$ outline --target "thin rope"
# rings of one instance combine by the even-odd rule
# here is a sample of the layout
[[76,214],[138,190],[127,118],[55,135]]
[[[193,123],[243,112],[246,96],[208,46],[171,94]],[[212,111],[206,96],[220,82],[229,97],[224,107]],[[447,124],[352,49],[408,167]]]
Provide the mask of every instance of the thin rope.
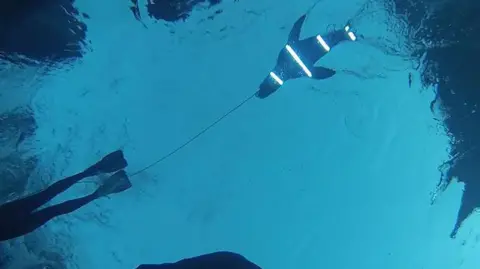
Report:
[[147,170],[161,162],[170,157],[191,143],[197,139],[202,135],[212,128],[228,116],[237,110],[250,100],[255,96],[257,92],[256,92],[250,96],[234,107],[211,124],[202,130],[184,143],[179,146],[151,164],[129,175],[131,177],[132,177]]

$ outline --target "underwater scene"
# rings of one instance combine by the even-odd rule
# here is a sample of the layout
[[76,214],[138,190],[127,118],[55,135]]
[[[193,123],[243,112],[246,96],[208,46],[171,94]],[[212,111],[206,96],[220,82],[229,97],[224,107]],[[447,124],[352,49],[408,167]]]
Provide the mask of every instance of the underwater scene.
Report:
[[480,137],[480,77],[476,65],[480,59],[480,2],[471,0],[309,0],[287,1],[261,0],[0,0],[0,269],[353,269],[477,269],[480,265]]

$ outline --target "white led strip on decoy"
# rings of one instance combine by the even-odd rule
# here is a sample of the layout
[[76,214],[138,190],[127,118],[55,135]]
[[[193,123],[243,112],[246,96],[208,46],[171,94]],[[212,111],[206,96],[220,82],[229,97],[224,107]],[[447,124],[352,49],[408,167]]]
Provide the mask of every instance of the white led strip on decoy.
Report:
[[330,51],[330,47],[329,46],[325,41],[320,35],[317,35],[316,38],[317,40],[320,44],[327,52]]
[[283,85],[284,82],[273,72],[270,72],[270,76],[280,85]]
[[356,40],[356,38],[355,34],[351,31],[350,30],[350,26],[346,25],[348,26],[344,26],[346,27],[344,28],[348,35],[351,40],[354,41]]
[[312,74],[310,70],[308,70],[308,69],[299,57],[291,47],[287,43],[286,48],[287,50],[297,63],[303,70],[307,75],[308,77],[312,77]]

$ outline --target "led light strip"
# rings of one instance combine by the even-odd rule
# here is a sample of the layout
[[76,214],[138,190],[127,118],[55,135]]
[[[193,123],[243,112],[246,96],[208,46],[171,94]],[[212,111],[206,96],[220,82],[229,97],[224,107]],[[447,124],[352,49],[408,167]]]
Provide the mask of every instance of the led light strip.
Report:
[[284,82],[273,72],[270,72],[270,76],[280,85],[283,85]]
[[351,40],[354,41],[356,40],[356,38],[355,34],[351,31],[350,30],[349,32],[350,28],[347,24],[347,26],[344,27],[346,28],[344,28],[348,35]]
[[308,77],[312,77],[312,74],[304,64],[299,57],[287,43],[286,48],[287,50],[294,59],[300,66],[307,75]]
[[330,51],[330,47],[328,45],[320,35],[317,35],[316,38],[321,45],[327,52]]
[[353,32],[348,32],[348,34],[351,40],[354,41],[356,40],[356,37]]

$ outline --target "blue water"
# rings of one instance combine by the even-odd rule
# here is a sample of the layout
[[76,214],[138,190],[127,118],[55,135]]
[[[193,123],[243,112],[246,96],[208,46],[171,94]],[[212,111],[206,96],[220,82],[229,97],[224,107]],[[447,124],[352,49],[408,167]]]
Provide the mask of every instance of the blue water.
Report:
[[[287,82],[277,93],[264,100],[253,99],[181,151],[150,169],[131,178],[134,187],[123,193],[99,200],[67,216],[57,218],[33,235],[12,241],[7,247],[20,258],[8,268],[20,268],[59,259],[70,268],[132,268],[141,263],[163,263],[218,250],[228,250],[241,253],[264,268],[333,268],[338,269],[361,268],[473,268],[479,266],[474,258],[475,246],[462,247],[462,239],[453,242],[448,236],[454,223],[462,186],[451,187],[433,207],[429,203],[441,172],[436,169],[448,156],[448,140],[429,110],[433,90],[422,90],[417,78],[409,89],[408,74],[419,77],[411,62],[397,55],[390,55],[366,42],[342,44],[320,61],[321,65],[345,71],[326,81],[302,79]],[[123,149],[129,164],[127,172],[134,173],[176,148],[256,91],[259,84],[272,67],[294,21],[311,6],[312,1],[300,1],[290,4],[271,0],[222,4],[225,11],[214,20],[201,20],[208,16],[206,11],[194,11],[188,21],[174,25],[145,20],[146,27],[133,19],[129,9],[109,1],[82,1],[76,6],[91,17],[87,22],[93,50],[70,68],[54,71],[37,85],[31,103],[38,126],[35,138],[35,147],[44,169],[52,175],[44,183],[78,172],[113,150]],[[354,15],[363,2],[322,1],[307,19],[302,37],[325,31],[329,23],[341,23]],[[359,33],[371,38],[385,38],[396,43],[396,34],[388,26],[381,8],[373,5],[353,25]],[[96,186],[94,179],[79,184],[52,203],[90,193]],[[26,250],[25,245],[38,243],[37,253]],[[40,249],[61,255],[42,255]]]

